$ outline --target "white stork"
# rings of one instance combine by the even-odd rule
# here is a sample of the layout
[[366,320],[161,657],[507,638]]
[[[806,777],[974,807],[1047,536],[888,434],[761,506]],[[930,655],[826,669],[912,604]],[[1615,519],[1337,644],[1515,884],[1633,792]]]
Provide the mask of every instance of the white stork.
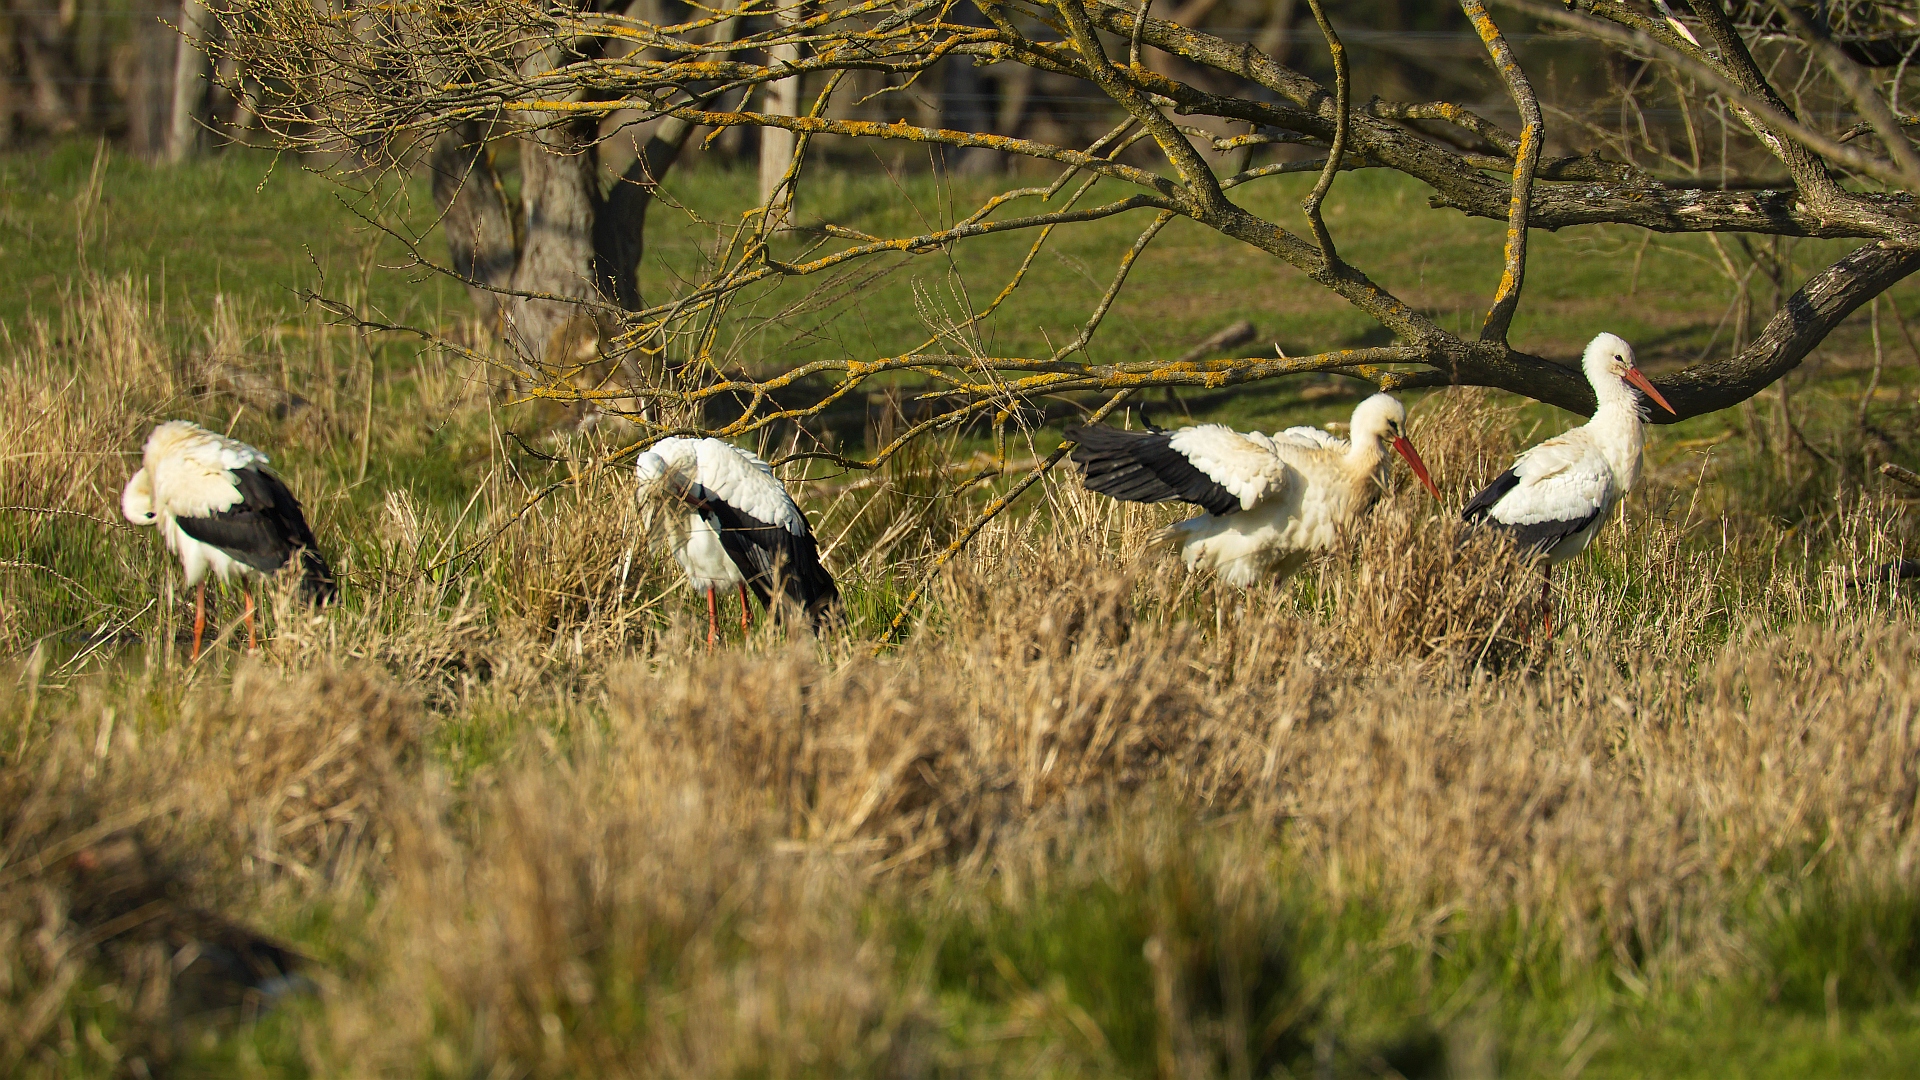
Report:
[[[1589,422],[1530,448],[1465,506],[1462,518],[1495,526],[1509,532],[1523,550],[1544,558],[1543,601],[1550,593],[1552,568],[1582,552],[1608,516],[1637,482],[1644,443],[1644,410],[1635,388],[1672,414],[1675,410],[1636,365],[1632,346],[1612,333],[1600,333],[1587,346],[1582,363],[1598,406]],[[1551,635],[1550,611],[1543,630]]]
[[1312,427],[1295,427],[1272,436],[1209,424],[1174,431],[1125,432],[1102,426],[1070,428],[1065,435],[1077,444],[1070,457],[1081,467],[1086,488],[1123,500],[1147,503],[1182,500],[1206,512],[1172,526],[1165,537],[1179,548],[1189,570],[1209,567],[1230,584],[1246,587],[1265,577],[1283,580],[1298,570],[1314,552],[1332,548],[1343,525],[1371,506],[1384,488],[1389,448],[1401,454],[1436,498],[1440,496],[1421,459],[1403,433],[1407,412],[1394,397],[1381,393],[1364,400],[1353,413],[1349,442]]
[[819,561],[817,542],[804,515],[764,459],[722,440],[667,437],[637,458],[638,495],[644,505],[672,502],[665,524],[672,555],[685,571],[692,586],[706,594],[709,618],[708,648],[717,640],[717,590],[739,589],[743,631],[751,624],[747,593],[750,588],[762,606],[771,612],[775,590],[779,590],[809,616],[816,629],[840,596],[833,578]]
[[338,596],[334,576],[321,554],[298,501],[268,465],[269,458],[259,450],[183,420],[158,424],[145,442],[142,466],[124,487],[121,503],[124,516],[136,525],[157,525],[169,549],[180,557],[186,583],[197,590],[192,658],[198,659],[205,623],[205,577],[210,568],[223,583],[236,573],[242,576],[249,650],[256,644],[253,595],[243,582],[247,576],[273,574],[297,556],[301,564],[301,593],[316,605],[330,602]]

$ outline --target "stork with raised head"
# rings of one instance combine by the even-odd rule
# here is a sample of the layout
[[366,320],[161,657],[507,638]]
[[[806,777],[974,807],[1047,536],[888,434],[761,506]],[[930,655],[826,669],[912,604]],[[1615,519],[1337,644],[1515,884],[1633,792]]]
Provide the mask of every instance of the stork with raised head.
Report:
[[766,461],[721,439],[669,437],[658,442],[637,458],[638,495],[644,507],[668,504],[664,523],[671,552],[695,589],[706,593],[709,621],[708,648],[717,640],[717,591],[739,590],[743,631],[752,625],[747,590],[771,613],[776,591],[804,610],[816,629],[840,596],[832,575],[820,564],[817,542],[805,517]]
[[[1654,385],[1636,366],[1634,350],[1625,340],[1611,333],[1600,333],[1587,345],[1582,364],[1598,404],[1589,422],[1530,448],[1465,506],[1462,518],[1508,531],[1523,550],[1544,559],[1542,602],[1550,595],[1552,568],[1582,552],[1611,512],[1637,483],[1644,442],[1644,395],[1672,414],[1676,412]],[[1550,610],[1543,629],[1550,635],[1552,626]]]
[[1370,507],[1383,491],[1390,449],[1405,458],[1422,483],[1438,498],[1439,493],[1419,455],[1404,434],[1406,412],[1399,400],[1379,393],[1361,402],[1354,412],[1348,441],[1311,427],[1293,427],[1273,436],[1210,424],[1173,431],[1126,432],[1102,426],[1070,428],[1065,435],[1076,443],[1070,457],[1081,467],[1085,487],[1120,500],[1148,503],[1178,501],[1195,505],[1205,512],[1171,527],[1164,537],[1178,548],[1188,569],[1212,568],[1227,583],[1245,588],[1264,578],[1283,580],[1297,571],[1313,553],[1333,547],[1343,526]]
[[326,604],[338,596],[334,575],[321,554],[299,503],[257,448],[178,419],[155,426],[144,445],[142,466],[127,483],[120,500],[124,516],[135,525],[157,526],[167,545],[181,560],[186,584],[195,588],[195,617],[192,659],[199,656],[205,625],[205,578],[210,569],[223,583],[236,574],[242,577],[249,650],[256,645],[253,595],[246,578],[276,573],[295,558],[300,562],[302,595],[315,604]]

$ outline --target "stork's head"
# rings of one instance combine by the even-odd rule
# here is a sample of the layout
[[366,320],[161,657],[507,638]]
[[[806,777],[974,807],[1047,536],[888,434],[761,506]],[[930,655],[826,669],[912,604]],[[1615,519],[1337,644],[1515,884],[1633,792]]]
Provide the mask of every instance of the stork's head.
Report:
[[1591,384],[1601,393],[1602,386],[1628,384],[1636,388],[1668,412],[1677,415],[1673,408],[1645,375],[1636,366],[1635,355],[1631,345],[1617,335],[1603,332],[1591,340],[1583,357],[1583,368]]
[[646,484],[659,480],[666,472],[666,464],[658,453],[650,450],[637,456],[635,466],[636,478],[639,483]]
[[121,508],[126,519],[136,525],[154,525],[157,519],[153,506],[153,494],[151,480],[147,471],[144,467],[135,473],[124,488],[121,500]]
[[643,511],[645,524],[650,528],[656,506],[666,498],[665,481],[668,471],[667,462],[657,453],[650,450],[637,456],[635,467],[636,485],[636,499]]
[[637,482],[635,496],[640,509],[642,528],[649,532],[663,525],[671,536],[677,536],[684,527],[687,506],[682,497],[690,482],[685,463],[676,451],[679,440],[667,439],[637,457],[635,468]]
[[1354,411],[1350,429],[1351,443],[1356,449],[1367,448],[1368,453],[1377,453],[1380,446],[1388,446],[1405,458],[1417,477],[1437,499],[1441,497],[1424,463],[1405,434],[1407,419],[1405,407],[1393,396],[1382,393],[1367,398]]

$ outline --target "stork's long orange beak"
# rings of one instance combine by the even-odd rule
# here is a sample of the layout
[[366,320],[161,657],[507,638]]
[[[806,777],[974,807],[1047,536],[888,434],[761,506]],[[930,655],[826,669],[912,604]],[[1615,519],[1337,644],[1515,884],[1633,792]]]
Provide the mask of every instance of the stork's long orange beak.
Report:
[[1677,416],[1677,412],[1644,374],[1636,367],[1630,367],[1625,374],[1626,379],[1669,413]]
[[1393,439],[1391,445],[1408,463],[1418,478],[1438,501],[1441,496],[1424,463],[1408,439],[1402,435]]

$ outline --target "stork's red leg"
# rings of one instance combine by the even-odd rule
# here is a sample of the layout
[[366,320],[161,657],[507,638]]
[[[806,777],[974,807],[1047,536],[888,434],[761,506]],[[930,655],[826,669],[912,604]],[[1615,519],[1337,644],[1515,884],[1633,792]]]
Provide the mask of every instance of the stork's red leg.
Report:
[[713,649],[717,640],[717,602],[715,590],[709,586],[706,590],[709,618],[709,635],[707,641],[709,652]]
[[255,651],[257,642],[255,624],[255,606],[250,587],[243,586],[243,594],[245,602],[245,610],[244,619],[247,630],[249,653]]
[[751,625],[751,615],[746,586],[741,582],[738,586],[739,595],[742,608],[741,625],[743,634],[749,630]]
[[190,662],[196,660],[200,652],[205,623],[205,583],[204,578],[198,585],[196,591],[196,609],[193,641],[190,656]]

